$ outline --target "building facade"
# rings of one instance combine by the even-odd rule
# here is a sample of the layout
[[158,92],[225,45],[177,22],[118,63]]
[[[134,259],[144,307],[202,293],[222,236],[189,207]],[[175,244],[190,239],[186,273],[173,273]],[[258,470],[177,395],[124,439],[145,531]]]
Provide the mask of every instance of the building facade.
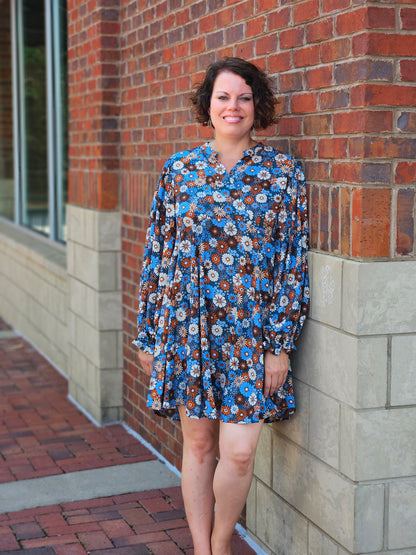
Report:
[[412,0],[371,1],[367,0],[101,0],[60,2],[56,0],[1,0],[0,99],[0,199],[1,315],[37,345],[68,377],[70,396],[97,421],[103,424],[121,420],[155,446],[168,460],[180,468],[181,436],[177,424],[152,416],[145,407],[146,377],[138,366],[135,350],[136,295],[150,204],[161,166],[172,153],[209,139],[211,131],[194,123],[187,95],[213,60],[228,55],[246,57],[267,70],[281,94],[281,119],[279,125],[258,136],[301,160],[309,185],[312,304],[310,314],[293,362],[298,410],[292,421],[264,426],[247,508],[247,529],[267,553],[343,555],[361,553],[410,555],[416,551],[416,404],[416,266],[415,238],[416,140],[416,8]]

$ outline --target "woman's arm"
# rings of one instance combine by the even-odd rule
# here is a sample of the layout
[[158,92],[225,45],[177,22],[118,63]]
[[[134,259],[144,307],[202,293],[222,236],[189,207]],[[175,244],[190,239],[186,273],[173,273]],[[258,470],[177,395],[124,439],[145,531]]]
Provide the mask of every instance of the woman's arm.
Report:
[[278,356],[281,352],[288,353],[295,349],[294,344],[300,333],[305,319],[309,304],[309,285],[307,255],[308,239],[308,224],[306,186],[303,174],[299,164],[295,163],[292,173],[288,179],[287,187],[284,193],[283,202],[284,217],[279,217],[276,239],[275,269],[273,283],[273,294],[269,308],[268,317],[263,329],[266,350]]

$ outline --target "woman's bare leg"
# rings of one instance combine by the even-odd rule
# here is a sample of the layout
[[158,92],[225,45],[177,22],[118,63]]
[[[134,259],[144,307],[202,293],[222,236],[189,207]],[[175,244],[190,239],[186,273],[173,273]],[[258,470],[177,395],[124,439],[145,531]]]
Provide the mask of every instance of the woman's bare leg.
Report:
[[185,407],[181,406],[179,410],[181,418],[181,426],[184,439],[183,446],[182,477],[182,490],[187,518],[193,541],[195,555],[211,555],[211,546],[210,541],[213,522],[214,497],[213,490],[213,477],[215,469],[218,444],[218,421],[205,418],[199,419],[192,419],[185,416]]
[[231,538],[236,524],[240,516],[246,500],[251,483],[253,472],[255,453],[262,426],[262,422],[250,424],[238,424],[221,422],[219,443],[220,447],[220,459],[215,471],[213,486],[215,498],[215,516],[214,527],[211,540],[212,555],[231,555]]

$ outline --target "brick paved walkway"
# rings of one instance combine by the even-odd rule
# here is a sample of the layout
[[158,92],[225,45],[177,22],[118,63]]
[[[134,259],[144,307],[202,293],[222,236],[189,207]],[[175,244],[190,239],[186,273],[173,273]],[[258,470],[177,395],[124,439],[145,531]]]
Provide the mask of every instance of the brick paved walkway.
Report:
[[90,422],[67,397],[67,381],[33,347],[20,337],[0,339],[0,452],[2,456],[0,463],[0,483],[102,467],[157,459],[154,455],[119,424],[99,428]]
[[[4,337],[0,337],[0,483],[157,459],[152,453],[119,424],[101,428],[94,425],[67,399],[67,381],[22,337]],[[116,555],[151,554],[160,555],[193,554],[192,543],[184,512],[180,488],[173,487],[81,501],[70,502],[0,514],[0,552],[11,555],[24,552],[29,555],[79,555],[89,553],[97,555],[110,553]],[[254,555],[255,551],[236,533],[233,538],[233,551],[239,555]],[[0,318],[0,333],[8,332],[8,327]]]

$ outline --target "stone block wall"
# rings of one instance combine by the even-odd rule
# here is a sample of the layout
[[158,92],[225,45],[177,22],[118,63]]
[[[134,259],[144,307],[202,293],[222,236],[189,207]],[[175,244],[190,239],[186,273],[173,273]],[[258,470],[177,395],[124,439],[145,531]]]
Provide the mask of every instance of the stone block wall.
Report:
[[68,370],[69,386],[69,393],[99,424],[122,420],[122,365],[121,300],[120,265],[120,213],[111,211],[102,212],[70,204],[67,214],[68,229],[67,256],[69,298],[69,366]]
[[0,313],[4,319],[36,345],[65,375],[68,371],[68,343],[67,336],[68,314],[68,286],[66,266],[66,255],[64,247],[37,236],[0,218]]
[[416,310],[414,296],[410,298],[407,292],[416,290],[416,261],[380,262],[360,262],[321,253],[310,252],[312,305],[309,319],[293,363],[296,378],[295,390],[299,411],[291,421],[266,427],[263,432],[256,462],[255,476],[248,501],[247,527],[268,552],[292,555],[300,553],[347,554],[354,553],[396,553],[401,549],[416,550],[415,535],[409,531],[409,522],[416,519],[415,487],[416,481],[416,438],[413,432],[416,422],[415,358],[412,351],[416,336]]

